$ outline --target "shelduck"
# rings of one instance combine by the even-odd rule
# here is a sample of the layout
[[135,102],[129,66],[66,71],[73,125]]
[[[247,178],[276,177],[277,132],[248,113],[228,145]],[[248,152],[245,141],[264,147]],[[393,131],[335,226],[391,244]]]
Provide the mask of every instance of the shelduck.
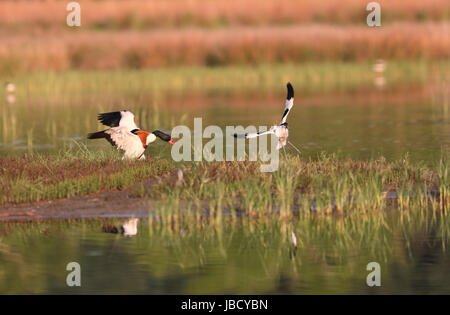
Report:
[[171,144],[175,144],[171,136],[159,130],[151,132],[141,129],[135,124],[134,115],[131,111],[125,110],[98,114],[98,119],[103,125],[111,127],[109,129],[88,134],[87,139],[105,139],[118,149],[124,151],[124,155],[123,159],[145,159],[144,153],[147,146],[158,138]]

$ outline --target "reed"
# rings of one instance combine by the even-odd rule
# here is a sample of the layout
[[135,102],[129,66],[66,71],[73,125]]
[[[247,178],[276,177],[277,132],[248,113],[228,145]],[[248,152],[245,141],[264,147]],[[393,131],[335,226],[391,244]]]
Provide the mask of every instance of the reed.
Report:
[[[263,1],[253,0],[232,1],[222,0],[211,1],[205,0],[184,1],[180,0],[155,0],[143,2],[138,0],[117,1],[113,0],[101,1],[79,0],[82,10],[82,27],[100,31],[119,29],[127,29],[176,28],[197,26],[210,28],[227,27],[238,25],[258,25],[274,24],[285,25],[297,23],[331,23],[338,24],[363,23],[368,13],[365,9],[366,3],[356,0],[301,1],[291,0],[267,0]],[[38,1],[25,1],[3,0],[0,4],[0,19],[2,27],[14,31],[27,30],[31,28],[44,30],[55,29],[64,29],[66,20],[65,3],[56,0]],[[432,20],[448,20],[449,16],[448,3],[444,0],[423,1],[415,0],[390,0],[382,3],[383,13],[383,23],[390,23],[394,21],[413,21],[422,22]]]
[[4,35],[0,44],[0,75],[13,75],[37,71],[93,70],[132,69],[152,69],[165,66],[206,66],[213,67],[236,64],[293,63],[312,61],[374,61],[380,58],[391,60],[417,60],[448,59],[450,41],[447,35],[448,22],[431,22],[422,24],[406,23],[397,23],[375,30],[366,26],[356,25],[335,26],[318,24],[281,27],[268,26],[259,28],[243,27],[215,30],[192,29],[180,30],[160,30],[140,32],[132,31],[93,32],[81,32],[45,33],[40,36],[26,34]]
[[[383,212],[391,208],[407,210],[421,208],[441,209],[435,205],[448,198],[448,192],[445,175],[445,162],[441,161],[441,169],[431,169],[423,166],[419,163],[411,164],[407,156],[399,161],[388,162],[384,158],[367,161],[358,161],[322,154],[316,159],[302,160],[297,157],[289,156],[282,160],[278,171],[273,174],[259,173],[259,162],[248,162],[194,163],[186,174],[184,183],[181,187],[173,181],[164,181],[152,188],[146,195],[153,199],[171,200],[180,199],[192,204],[200,212],[205,211],[213,218],[217,218],[219,204],[225,216],[235,221],[238,217],[246,216],[257,219],[279,216],[282,221],[304,216],[309,217],[311,213],[318,215],[353,215]],[[183,206],[177,205],[176,211],[182,211]]]

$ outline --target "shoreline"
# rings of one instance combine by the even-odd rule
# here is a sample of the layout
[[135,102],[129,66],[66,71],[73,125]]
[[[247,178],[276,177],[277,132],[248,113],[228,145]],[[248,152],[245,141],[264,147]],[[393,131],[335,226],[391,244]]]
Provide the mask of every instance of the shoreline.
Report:
[[229,214],[234,217],[244,215],[252,217],[264,217],[276,214],[282,217],[291,217],[303,213],[349,215],[362,212],[384,211],[389,208],[405,209],[430,207],[438,211],[446,211],[446,202],[449,197],[448,180],[448,170],[444,159],[439,169],[433,170],[417,165],[410,164],[407,160],[391,162],[381,159],[370,161],[339,160],[331,156],[323,156],[316,160],[302,160],[291,156],[280,161],[279,171],[270,174],[260,173],[257,162],[202,162],[194,164],[179,178],[176,169],[143,178],[126,187],[106,188],[101,191],[61,198],[28,202],[7,202],[0,206],[0,221],[30,221],[46,219],[104,218],[127,217],[146,217],[156,211],[164,215],[170,213],[182,216],[187,213],[210,216],[217,219],[218,215]]

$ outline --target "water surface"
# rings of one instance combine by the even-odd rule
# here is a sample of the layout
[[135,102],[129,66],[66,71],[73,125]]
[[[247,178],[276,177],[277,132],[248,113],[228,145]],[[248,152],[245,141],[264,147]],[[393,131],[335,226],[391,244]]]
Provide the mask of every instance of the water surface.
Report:
[[[346,218],[310,218],[284,224],[276,220],[257,223],[246,220],[219,224],[182,224],[169,228],[140,218],[137,235],[129,237],[103,232],[104,226],[119,225],[126,219],[106,220],[102,219],[69,221],[42,221],[38,223],[0,223],[0,293],[135,293],[158,294],[300,294],[318,293],[329,294],[381,294],[450,293],[450,278],[445,276],[450,273],[449,226],[448,217],[432,216],[418,210],[419,215],[372,215],[356,219]],[[82,287],[68,287],[66,265],[70,262],[77,262],[81,265]],[[379,262],[381,269],[381,287],[369,287],[366,283],[368,262]],[[297,248],[292,243],[292,232],[296,236]]]
[[[105,141],[85,141],[86,133],[103,129],[96,121],[96,113],[130,108],[137,115],[136,120],[141,128],[152,130],[160,128],[169,131],[177,125],[186,125],[193,129],[193,117],[202,117],[204,129],[207,125],[230,126],[269,126],[279,123],[284,105],[284,95],[254,96],[209,95],[163,98],[145,94],[146,95],[94,96],[65,98],[57,97],[45,97],[38,99],[21,98],[14,104],[0,104],[2,116],[0,132],[0,154],[5,155],[23,154],[29,152],[55,153],[69,146],[87,145],[90,150],[112,150]],[[434,164],[441,156],[443,152],[448,153],[450,146],[450,118],[447,105],[428,98],[415,99],[406,97],[404,101],[391,100],[380,92],[380,98],[365,103],[361,97],[353,99],[349,97],[332,99],[320,105],[306,97],[296,96],[294,107],[288,119],[291,141],[302,148],[304,157],[313,157],[322,152],[332,153],[337,152],[356,159],[384,156],[388,159],[398,159],[408,153],[413,161],[422,161],[428,164]],[[150,146],[150,155],[169,157],[170,148],[159,141]]]

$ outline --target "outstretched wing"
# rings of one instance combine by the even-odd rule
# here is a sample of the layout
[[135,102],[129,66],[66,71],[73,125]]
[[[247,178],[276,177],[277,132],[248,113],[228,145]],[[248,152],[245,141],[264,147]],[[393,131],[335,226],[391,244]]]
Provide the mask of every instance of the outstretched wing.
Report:
[[[293,106],[294,96],[294,91],[292,86],[291,83],[287,83],[287,95],[285,108],[283,113],[281,123],[280,121],[280,126],[274,126],[270,129],[266,131],[254,133],[240,134],[242,135],[236,134],[232,135],[236,138],[247,138],[245,139],[253,138],[271,133],[277,135],[275,136],[280,137],[278,134],[281,128],[288,127],[284,125],[286,123],[287,117],[290,111]],[[283,147],[285,145],[285,141],[284,143]]]
[[103,125],[111,127],[116,127],[121,126],[125,127],[130,131],[135,129],[139,129],[135,123],[134,121],[134,117],[133,113],[127,110],[123,110],[125,111],[119,111],[106,113],[102,113],[98,115],[98,119]]
[[294,91],[292,86],[291,83],[287,83],[287,95],[285,108],[284,110],[280,124],[281,125],[285,123],[286,123],[287,117],[290,111],[294,104]]
[[270,130],[257,132],[258,133],[254,133],[240,134],[242,135],[237,134],[233,134],[234,137],[237,138],[244,138],[248,139],[253,138],[264,135],[272,133],[274,133],[274,131],[272,127]]

